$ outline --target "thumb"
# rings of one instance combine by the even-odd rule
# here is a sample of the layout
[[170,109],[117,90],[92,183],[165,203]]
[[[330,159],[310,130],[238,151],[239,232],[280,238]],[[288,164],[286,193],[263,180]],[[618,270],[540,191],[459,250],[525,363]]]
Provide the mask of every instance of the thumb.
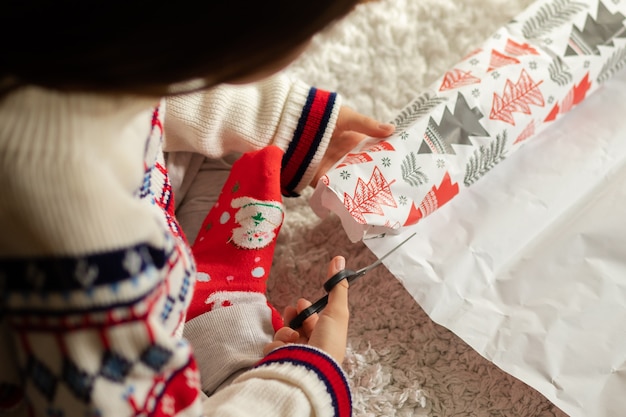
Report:
[[[348,295],[348,289],[349,285],[346,278],[336,285],[331,290],[328,296],[328,302],[326,307],[320,314],[316,325],[309,339],[309,343],[325,351],[333,357],[339,363],[343,362],[347,344],[347,337],[349,318]],[[339,256],[334,258],[329,267],[329,277],[345,268],[345,259]]]
[[[343,279],[332,288],[328,295],[328,301],[327,305],[322,313],[322,316],[327,316],[340,322],[345,321],[346,330],[349,316],[348,301],[348,292],[349,284],[347,279]],[[329,277],[345,269],[345,259],[340,256],[334,258],[329,269]]]

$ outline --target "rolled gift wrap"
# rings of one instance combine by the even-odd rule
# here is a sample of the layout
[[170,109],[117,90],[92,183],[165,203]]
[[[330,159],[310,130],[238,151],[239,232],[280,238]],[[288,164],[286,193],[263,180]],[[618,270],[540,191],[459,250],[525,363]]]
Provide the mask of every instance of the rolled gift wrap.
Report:
[[354,242],[368,236],[397,231],[418,222],[485,175],[537,134],[586,98],[626,64],[626,2],[607,0],[542,0],[534,3],[512,21],[499,29],[478,48],[470,53],[431,85],[429,89],[404,108],[395,118],[396,134],[384,140],[366,140],[346,156],[321,179],[310,201],[313,210],[322,217],[331,212],[338,215],[349,238]]

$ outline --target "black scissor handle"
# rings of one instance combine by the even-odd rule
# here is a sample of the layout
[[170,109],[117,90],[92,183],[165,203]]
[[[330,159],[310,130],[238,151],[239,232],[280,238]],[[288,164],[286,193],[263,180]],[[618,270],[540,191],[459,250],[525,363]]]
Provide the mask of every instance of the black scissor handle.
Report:
[[308,318],[314,314],[320,312],[327,305],[328,301],[328,294],[323,297],[307,308],[303,310],[293,319],[289,323],[289,327],[296,330],[302,326],[304,321]]
[[340,271],[335,274],[324,283],[324,290],[328,293],[340,282],[345,279],[350,279],[350,277],[356,274],[356,271],[345,269]]
[[[307,308],[303,310],[293,319],[289,323],[289,327],[295,330],[296,329],[300,328],[305,320],[312,315],[319,312],[324,309],[328,302],[328,294],[327,294]],[[352,270],[341,270],[335,274],[324,283],[324,289],[329,292],[340,282],[345,279],[349,280],[357,273]]]

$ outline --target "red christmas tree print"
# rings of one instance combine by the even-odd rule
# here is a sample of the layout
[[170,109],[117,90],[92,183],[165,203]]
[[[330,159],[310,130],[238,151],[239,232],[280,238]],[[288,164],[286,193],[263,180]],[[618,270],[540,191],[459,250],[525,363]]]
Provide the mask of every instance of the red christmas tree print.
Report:
[[349,165],[370,162],[374,159],[366,153],[365,152],[361,153],[350,153],[345,156],[341,163],[336,166],[336,169]]
[[362,224],[366,224],[365,214],[370,214],[385,215],[381,206],[398,207],[391,191],[390,186],[395,180],[388,184],[386,179],[378,167],[376,166],[367,184],[362,178],[358,179],[355,189],[354,196],[350,196],[348,193],[344,193],[344,205],[355,220]]
[[535,132],[536,131],[535,124],[534,120],[533,120],[526,126],[513,143],[514,144],[520,143],[521,142],[527,139],[532,136]]
[[492,50],[490,62],[490,65],[487,71],[489,72],[495,69],[509,65],[518,64],[521,62],[517,58],[510,56],[504,54],[495,50]]
[[500,120],[509,124],[516,125],[512,112],[519,112],[525,114],[531,114],[530,105],[534,105],[543,107],[545,103],[542,93],[538,87],[543,81],[535,83],[523,68],[518,82],[514,83],[509,79],[506,83],[502,97],[495,93],[492,108],[490,115],[490,119],[495,120]]
[[484,50],[481,48],[477,48],[477,49],[470,51],[467,55],[462,58],[462,61],[464,61],[482,52]]
[[364,163],[369,162],[373,160],[371,156],[367,154],[372,152],[389,151],[394,151],[395,149],[392,144],[385,140],[383,140],[367,147],[360,153],[351,153],[347,154],[341,162],[337,165],[335,169],[340,168],[347,165]]
[[384,225],[385,228],[393,230],[398,229],[400,226],[399,222],[397,221],[393,223],[390,222],[392,221],[387,220]]
[[544,120],[544,122],[549,122],[554,121],[557,117],[560,111],[560,107],[557,103],[546,117]]
[[521,44],[514,41],[508,38],[505,48],[505,52],[510,55],[516,56],[531,55],[539,55],[538,51],[527,43]]
[[458,69],[454,69],[447,72],[444,77],[441,85],[438,91],[445,91],[455,89],[463,86],[480,83],[481,79],[472,75],[470,71],[465,71]]
[[561,104],[561,113],[565,113],[572,109],[576,105],[583,101],[587,93],[591,87],[591,83],[589,80],[589,73],[587,73],[583,79],[579,83],[573,87],[563,100]]
[[562,101],[560,106],[556,104],[546,118],[545,122],[554,121],[558,115],[566,113],[585,99],[587,93],[590,89],[592,84],[589,79],[589,73],[587,73],[584,78],[569,91]]
[[591,83],[589,80],[589,73],[587,73],[580,83],[575,86],[573,90],[574,98],[573,102],[575,106],[580,103],[585,98],[587,93],[591,87]]
[[415,224],[428,215],[452,199],[459,191],[458,183],[452,183],[449,173],[446,172],[439,186],[440,187],[433,186],[431,190],[426,195],[418,207],[413,203],[408,216],[403,226],[407,226]]
[[391,143],[390,144],[387,140],[383,140],[381,141],[376,143],[365,148],[364,151],[367,152],[371,152],[390,151],[394,151],[395,149]]

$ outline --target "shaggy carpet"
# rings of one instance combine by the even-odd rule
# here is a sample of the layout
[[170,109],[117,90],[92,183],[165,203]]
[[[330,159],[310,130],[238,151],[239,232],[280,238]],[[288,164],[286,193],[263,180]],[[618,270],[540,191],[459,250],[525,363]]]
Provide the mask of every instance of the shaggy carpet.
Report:
[[[453,416],[560,417],[566,415],[534,389],[504,372],[478,354],[453,333],[433,322],[393,276],[382,266],[354,284],[350,291],[351,318],[347,356],[344,365],[353,388],[355,416]],[[345,104],[382,121],[392,121],[399,111],[455,63],[528,5],[532,0],[380,0],[361,3],[347,18],[315,37],[309,48],[287,71],[318,87],[341,92]],[[350,243],[337,217],[318,218],[308,205],[309,191],[302,198],[286,200],[286,221],[281,231],[269,287],[269,297],[279,309],[303,296],[313,300],[324,294],[321,288],[329,260],[335,255],[345,255],[349,268],[356,269],[377,259],[362,242]]]

